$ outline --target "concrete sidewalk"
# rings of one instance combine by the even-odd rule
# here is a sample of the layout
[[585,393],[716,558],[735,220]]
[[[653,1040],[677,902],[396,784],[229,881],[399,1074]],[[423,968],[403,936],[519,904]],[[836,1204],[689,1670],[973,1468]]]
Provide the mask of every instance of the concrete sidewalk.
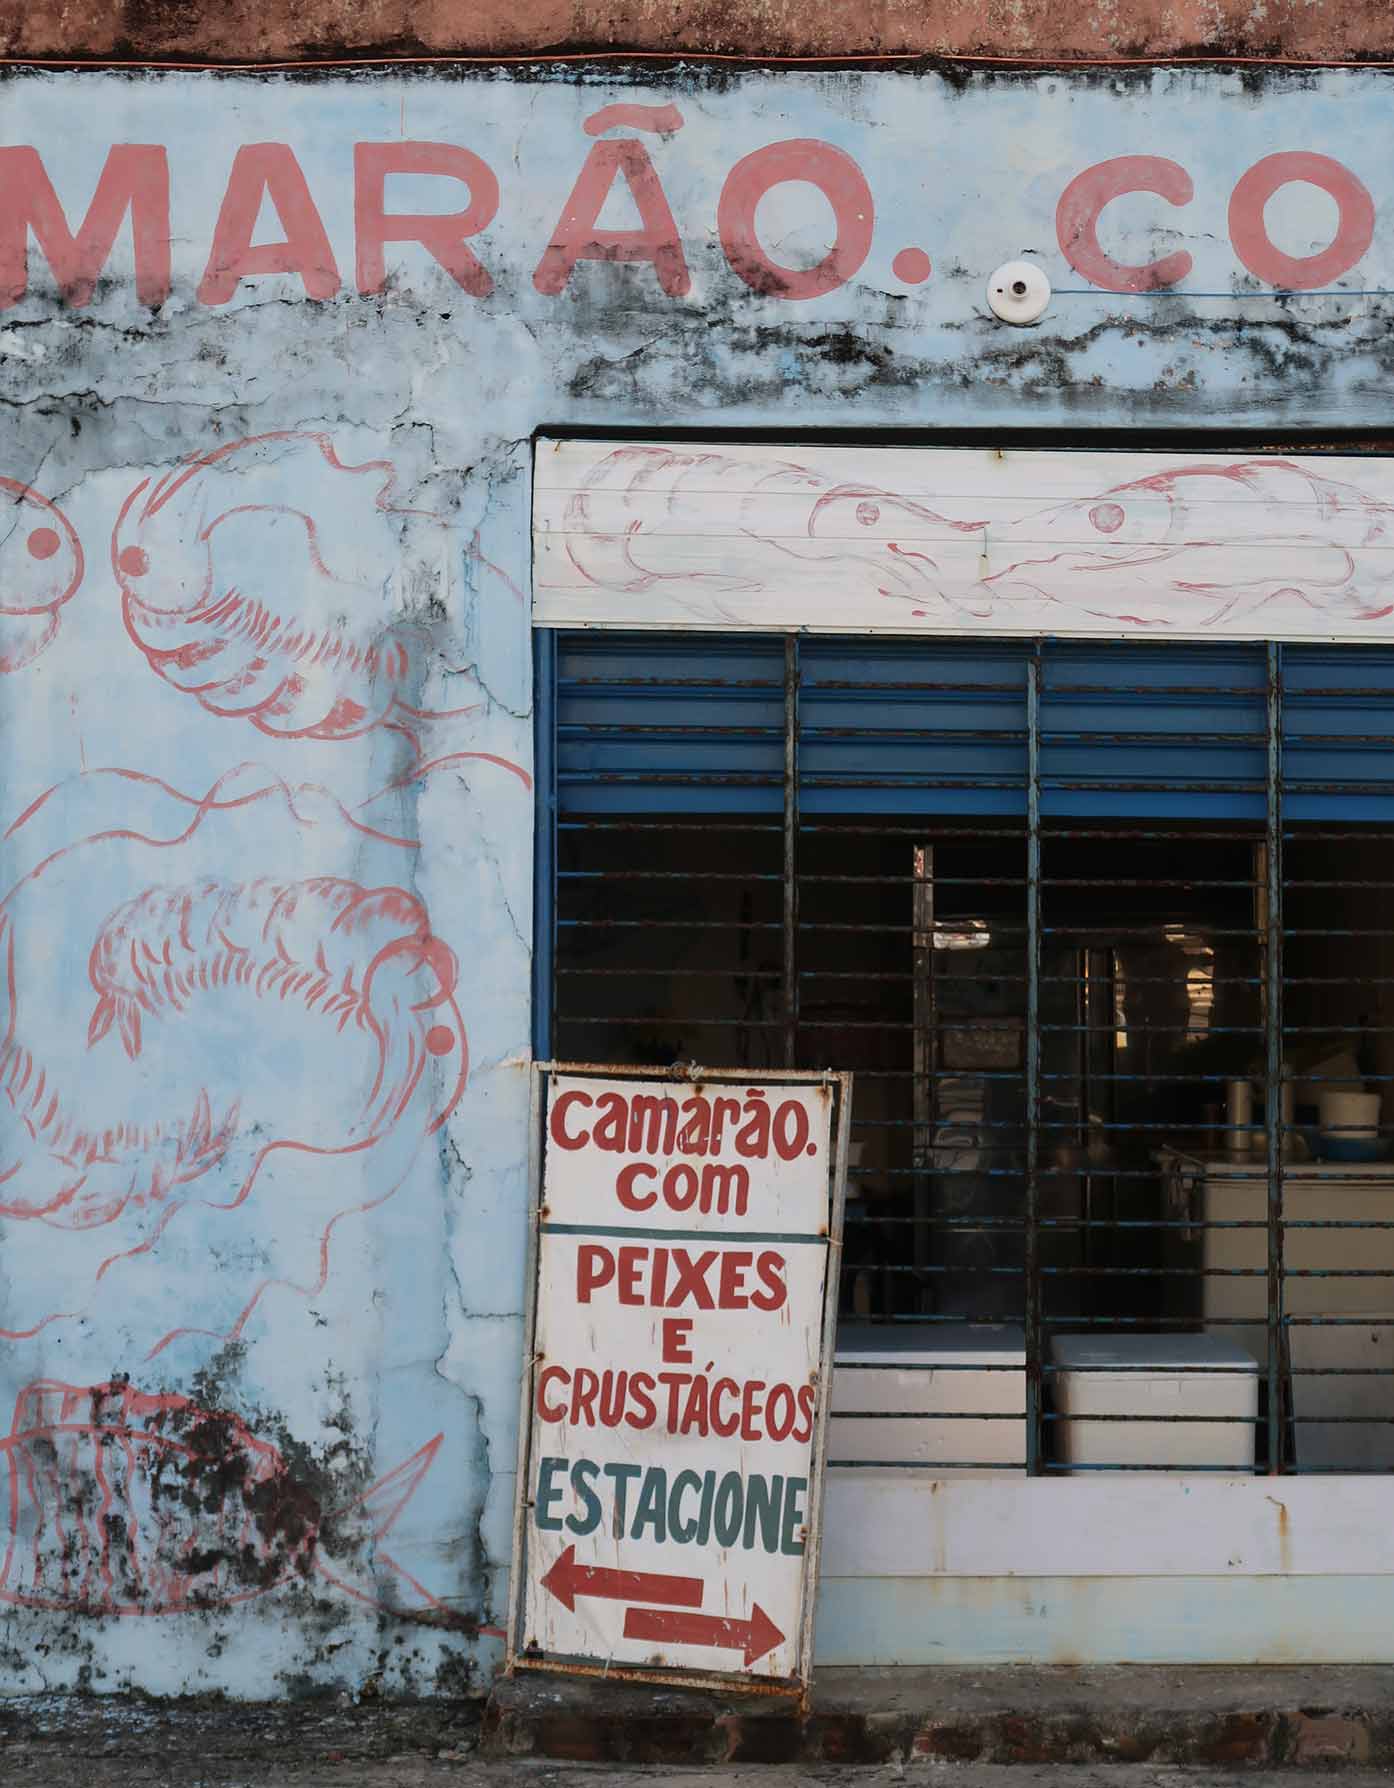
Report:
[[[902,1788],[907,1782],[937,1783],[938,1788],[1233,1788],[1233,1776],[1218,1771],[1163,1771],[1153,1765],[1109,1765],[1081,1771],[1067,1766],[942,1765],[939,1775],[896,1764],[875,1769],[714,1766],[702,1770],[631,1766],[614,1768],[532,1762],[461,1763],[405,1758],[300,1767],[271,1757],[227,1766],[216,1761],[174,1757],[124,1762],[120,1757],[84,1760],[81,1773],[64,1779],[45,1772],[43,1765],[17,1759],[2,1776],[7,1788],[58,1788],[60,1780],[77,1788]],[[1311,1788],[1386,1788],[1388,1777],[1382,1772],[1351,1769],[1310,1772],[1304,1780]],[[1277,1788],[1286,1779],[1278,1771],[1247,1772],[1247,1788]],[[943,1782],[942,1767],[953,1769],[948,1784]]]
[[[1237,1669],[1135,1667],[1104,1669],[889,1670],[820,1672],[808,1711],[771,1697],[734,1697],[532,1673],[498,1685],[490,1701],[354,1702],[349,1696],[267,1706],[204,1700],[160,1702],[138,1697],[43,1696],[0,1700],[0,1783],[9,1788],[70,1783],[87,1788],[243,1788],[249,1784],[407,1788],[448,1779],[472,1788],[539,1788],[584,1777],[587,1785],[716,1782],[746,1787],[950,1778],[955,1788],[1030,1788],[1046,1779],[1129,1788],[1187,1781],[1215,1784],[1217,1768],[1338,1770],[1346,1788],[1394,1765],[1394,1667]],[[761,1764],[799,1764],[764,1778]]]
[[1394,1667],[1263,1667],[1248,1669],[1122,1666],[1099,1668],[894,1669],[821,1671],[806,1711],[782,1697],[716,1694],[528,1672],[496,1684],[484,1718],[483,1753],[501,1757],[533,1756],[586,1762],[878,1764],[920,1762],[1019,1764],[1139,1763],[1202,1766],[1360,1765],[1394,1768]]

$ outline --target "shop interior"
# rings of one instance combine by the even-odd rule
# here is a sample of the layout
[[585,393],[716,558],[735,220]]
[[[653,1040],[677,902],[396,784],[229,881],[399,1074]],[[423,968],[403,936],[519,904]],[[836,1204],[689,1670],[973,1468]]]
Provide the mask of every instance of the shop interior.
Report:
[[[1034,853],[1025,823],[988,813],[936,818],[804,816],[791,839],[778,813],[595,815],[559,826],[552,1023],[556,1059],[652,1066],[848,1068],[857,1077],[839,1306],[854,1411],[891,1416],[868,1408],[878,1362],[940,1362],[953,1345],[970,1368],[990,1339],[1024,1362],[1027,1333],[1043,1382],[1031,1468],[1389,1470],[1394,1460],[1394,1171],[1389,1086],[1394,1083],[1394,834],[1372,826],[1288,824],[1280,836],[1279,888],[1268,886],[1273,837],[1262,824],[1162,820],[1044,821]],[[854,1442],[950,1469],[1026,1469],[1018,1425],[1022,1374],[985,1381],[987,1419],[974,1429],[970,1369],[933,1406],[953,1414],[929,1439],[905,1420],[848,1424]],[[1222,1401],[1168,1429],[1140,1389],[1147,1360],[1151,1390],[1170,1398],[1168,1374],[1209,1373]],[[1078,1370],[1093,1371],[1110,1408],[1080,1400]],[[986,1459],[982,1437],[995,1421],[1007,1448]],[[1170,1416],[1189,1408],[1185,1381]]]
[[833,1397],[833,1460],[950,1470],[1375,1472],[1394,1468],[1394,732],[1394,652],[1319,644],[734,635],[730,638],[560,635],[554,683],[558,775],[548,1040],[554,1058],[622,1064],[851,1070],[856,1075]]

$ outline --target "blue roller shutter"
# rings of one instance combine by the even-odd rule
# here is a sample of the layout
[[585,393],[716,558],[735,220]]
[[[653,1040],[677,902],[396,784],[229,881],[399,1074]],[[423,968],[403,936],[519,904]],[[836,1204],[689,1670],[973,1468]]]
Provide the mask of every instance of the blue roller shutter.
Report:
[[[1029,678],[1038,659],[1041,808],[1043,818],[1175,818],[1261,822],[1266,808],[1268,647],[1261,643],[1176,645],[1145,642],[862,640],[802,638],[797,650],[799,788],[803,813],[1025,816],[1028,770]],[[557,638],[555,702],[558,805],[563,814],[777,812],[783,803],[786,646],[779,635],[655,637],[596,632]],[[1394,808],[1394,649],[1304,646],[1278,648],[1285,815],[1292,820],[1390,821]]]

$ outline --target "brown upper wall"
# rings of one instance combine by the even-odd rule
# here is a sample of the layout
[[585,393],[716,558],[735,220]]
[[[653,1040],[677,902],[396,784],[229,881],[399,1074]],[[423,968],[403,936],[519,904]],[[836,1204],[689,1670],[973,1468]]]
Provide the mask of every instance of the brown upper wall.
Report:
[[589,51],[834,59],[864,56],[983,56],[1025,60],[1154,59],[1191,56],[1285,58],[1317,63],[1394,57],[1390,0],[687,0],[570,0],[280,0],[0,0],[0,52],[12,58],[141,59],[237,63],[428,54],[484,57]]

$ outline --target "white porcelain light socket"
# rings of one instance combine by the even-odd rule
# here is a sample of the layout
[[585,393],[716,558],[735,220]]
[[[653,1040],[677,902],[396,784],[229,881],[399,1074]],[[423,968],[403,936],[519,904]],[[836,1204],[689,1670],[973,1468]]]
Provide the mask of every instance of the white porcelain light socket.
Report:
[[999,319],[1017,326],[1025,326],[1036,322],[1045,312],[1051,297],[1050,282],[1041,268],[1033,262],[1019,260],[1007,262],[995,270],[987,282],[987,297],[990,308]]

